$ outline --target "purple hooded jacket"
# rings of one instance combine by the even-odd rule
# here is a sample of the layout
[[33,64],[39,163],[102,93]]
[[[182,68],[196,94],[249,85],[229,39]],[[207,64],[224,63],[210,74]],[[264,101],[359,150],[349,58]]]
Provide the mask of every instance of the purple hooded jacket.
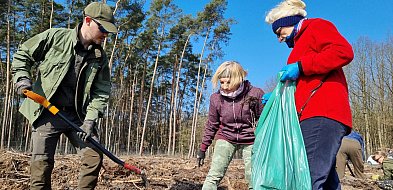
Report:
[[256,125],[263,108],[261,100],[264,93],[262,89],[253,87],[247,79],[244,83],[244,90],[234,99],[221,95],[219,91],[211,95],[210,100],[208,119],[206,123],[200,151],[206,151],[211,144],[214,138],[218,139],[222,139],[234,144],[253,144],[255,139],[254,128]]

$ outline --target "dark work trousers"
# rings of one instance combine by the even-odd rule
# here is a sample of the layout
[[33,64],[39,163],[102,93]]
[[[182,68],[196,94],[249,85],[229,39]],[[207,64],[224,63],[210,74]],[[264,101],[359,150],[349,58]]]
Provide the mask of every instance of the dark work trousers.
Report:
[[341,185],[337,173],[335,169],[336,156],[341,144],[341,141],[348,129],[346,126],[334,120],[323,117],[314,117],[302,121],[300,124],[305,145],[311,177],[312,187],[313,190],[341,190]]
[[343,138],[339,151],[336,158],[337,159],[336,164],[336,169],[339,176],[340,180],[345,176],[345,171],[346,165],[348,160],[350,160],[353,166],[353,172],[356,178],[365,178],[364,173],[363,175],[364,169],[363,159],[362,152],[362,148],[359,142],[355,139],[347,138]]
[[[99,172],[102,165],[102,160],[103,156],[101,152],[92,147],[91,143],[86,143],[82,141],[71,127],[57,116],[55,116],[45,109],[42,114],[33,125],[32,134],[32,142],[33,148],[30,168],[31,174],[31,185],[30,189],[34,190],[41,189],[47,190],[51,188],[51,175],[54,165],[54,156],[57,143],[61,134],[65,134],[71,143],[76,149],[81,158],[81,166],[79,180],[78,189],[82,190],[95,188],[97,181]],[[68,119],[78,125],[82,125],[75,112],[62,111],[63,115]],[[96,129],[92,137],[98,141]]]

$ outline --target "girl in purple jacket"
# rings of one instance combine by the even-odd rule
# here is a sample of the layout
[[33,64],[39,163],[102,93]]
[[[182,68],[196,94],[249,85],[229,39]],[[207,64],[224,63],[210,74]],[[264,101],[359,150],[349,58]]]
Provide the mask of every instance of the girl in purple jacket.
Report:
[[242,151],[243,158],[245,166],[245,178],[249,185],[249,189],[252,189],[251,182],[251,152],[255,137],[254,130],[262,110],[263,106],[261,100],[264,93],[260,88],[253,87],[249,81],[245,80],[247,73],[238,62],[232,61],[226,61],[219,66],[212,79],[213,86],[215,89],[220,82],[220,89],[211,95],[210,100],[208,120],[206,123],[202,142],[197,156],[198,166],[203,165],[206,150],[211,145],[214,138],[216,138],[216,141],[210,169],[205,181],[202,189],[217,189],[218,184],[224,176],[234,154],[237,150]]

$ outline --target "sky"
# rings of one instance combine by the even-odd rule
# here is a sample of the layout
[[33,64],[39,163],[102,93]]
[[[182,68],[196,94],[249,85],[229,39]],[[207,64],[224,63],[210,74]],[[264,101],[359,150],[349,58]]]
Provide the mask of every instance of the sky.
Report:
[[[274,7],[281,1],[275,0],[228,0],[227,10],[225,14],[225,18],[232,18],[236,20],[238,24],[233,25],[231,29],[232,34],[228,45],[223,47],[225,55],[223,59],[215,61],[213,68],[214,72],[219,64],[226,60],[237,60],[248,72],[248,78],[254,86],[264,88],[267,81],[274,79],[276,75],[285,64],[290,53],[291,49],[288,48],[285,43],[279,43],[269,24],[264,21],[267,12]],[[381,42],[393,33],[393,0],[338,0],[332,1],[318,0],[305,1],[307,14],[307,18],[322,18],[333,22],[341,34],[353,45],[360,37],[367,37],[373,41],[377,42]],[[187,14],[194,14],[198,11],[202,10],[209,0],[176,0],[173,2]]]

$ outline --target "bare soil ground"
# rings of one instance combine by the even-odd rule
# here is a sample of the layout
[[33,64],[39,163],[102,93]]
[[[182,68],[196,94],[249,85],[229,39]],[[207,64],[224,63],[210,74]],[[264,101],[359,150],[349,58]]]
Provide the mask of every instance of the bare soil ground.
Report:
[[[145,189],[196,190],[201,188],[204,180],[209,168],[210,160],[208,160],[203,167],[198,168],[195,159],[190,160],[179,158],[162,156],[158,157],[151,156],[145,157],[134,156],[132,157],[120,157],[128,163],[146,170],[147,176],[150,184],[148,188],[144,188],[140,177],[118,166],[109,159],[104,158],[104,166],[100,173],[98,185],[96,189],[101,190]],[[30,155],[8,151],[0,151],[0,189],[7,189],[20,190],[29,189],[29,165]],[[52,176],[52,189],[72,190],[77,189],[80,160],[77,155],[66,155],[64,156],[56,156],[55,161],[55,167]],[[244,176],[244,166],[242,160],[237,159],[232,161],[226,174],[220,185],[219,189],[236,190],[248,189]],[[381,175],[381,169],[365,165],[365,173],[368,178],[362,180],[351,177],[348,172],[342,183],[342,188],[345,190],[365,189],[366,190],[379,189],[375,182],[370,179],[372,175],[377,174]]]

